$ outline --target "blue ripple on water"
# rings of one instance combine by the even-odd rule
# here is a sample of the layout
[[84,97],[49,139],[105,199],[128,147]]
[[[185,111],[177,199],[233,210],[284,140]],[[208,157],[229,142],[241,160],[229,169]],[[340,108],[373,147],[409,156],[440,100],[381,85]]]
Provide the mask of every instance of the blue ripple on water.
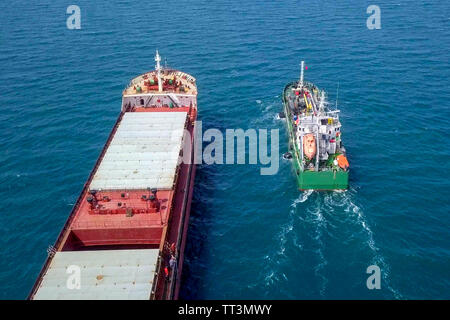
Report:
[[[382,14],[382,29],[371,31],[366,28],[366,7],[372,3],[358,1],[310,2],[306,5],[293,1],[274,2],[192,1],[169,1],[163,4],[116,1],[102,2],[78,1],[82,14],[82,30],[66,30],[66,4],[60,1],[32,3],[20,0],[13,7],[6,2],[0,4],[0,17],[4,23],[0,33],[0,166],[0,226],[1,236],[0,298],[25,298],[45,259],[47,246],[53,243],[97,157],[119,112],[122,89],[132,77],[153,68],[154,49],[159,49],[170,65],[192,74],[198,79],[200,116],[204,128],[264,128],[280,130],[280,155],[288,148],[284,122],[275,118],[281,107],[280,94],[285,83],[298,77],[300,59],[306,60],[309,67],[306,77],[328,91],[330,100],[334,102],[338,81],[344,140],[352,167],[350,191],[342,193],[299,193],[296,189],[291,163],[281,159],[278,175],[261,177],[258,165],[203,165],[199,166],[189,231],[181,296],[186,299],[260,298],[303,299],[450,298],[449,201],[447,197],[450,156],[446,135],[449,126],[450,72],[447,53],[450,48],[449,4],[444,2],[429,4],[420,0],[378,1]],[[366,267],[378,264],[382,271],[382,290],[370,292],[366,287]],[[161,17],[161,23],[155,23],[154,17]]]

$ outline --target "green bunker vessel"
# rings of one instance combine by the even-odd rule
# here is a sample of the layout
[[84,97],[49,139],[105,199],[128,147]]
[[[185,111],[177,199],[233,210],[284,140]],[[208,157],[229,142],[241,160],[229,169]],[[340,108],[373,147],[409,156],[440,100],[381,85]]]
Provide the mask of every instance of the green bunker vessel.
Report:
[[303,80],[304,74],[304,61],[302,61],[300,80],[289,83],[285,86],[282,97],[289,136],[289,151],[283,157],[292,159],[299,190],[343,190],[348,188],[349,172],[349,165],[346,155],[346,151],[342,142],[341,124],[339,118],[339,109],[331,110],[325,100],[325,92],[313,84]]

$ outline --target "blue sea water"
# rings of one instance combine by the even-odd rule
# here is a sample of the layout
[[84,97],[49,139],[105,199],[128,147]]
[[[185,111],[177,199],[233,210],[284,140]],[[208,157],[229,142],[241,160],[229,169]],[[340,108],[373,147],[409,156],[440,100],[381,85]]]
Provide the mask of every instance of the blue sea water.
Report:
[[[199,116],[205,128],[280,129],[280,155],[288,149],[284,122],[275,118],[282,107],[280,95],[284,84],[299,77],[299,60],[305,60],[308,67],[305,77],[327,91],[334,102],[338,82],[343,136],[351,166],[350,190],[343,192],[298,192],[290,161],[281,160],[278,175],[260,176],[260,165],[202,165],[198,167],[189,231],[181,294],[183,299],[450,299],[450,272],[449,129],[450,71],[450,4],[445,1],[398,0],[394,1],[183,1],[29,1],[0,2],[0,168],[0,299],[22,299],[27,296],[47,255],[46,250],[56,239],[103,146],[119,112],[122,90],[131,78],[154,67],[153,54],[157,48],[169,64],[196,77],[199,91]],[[81,7],[81,30],[68,30],[66,9],[71,3]],[[373,4],[381,8],[381,30],[370,30],[366,27],[367,7]],[[367,267],[374,264],[381,268],[381,290],[367,290]]]

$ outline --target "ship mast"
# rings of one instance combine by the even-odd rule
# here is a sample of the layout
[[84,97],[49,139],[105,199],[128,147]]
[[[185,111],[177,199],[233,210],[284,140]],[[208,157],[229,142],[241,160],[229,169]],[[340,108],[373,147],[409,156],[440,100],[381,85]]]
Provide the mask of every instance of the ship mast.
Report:
[[161,78],[161,68],[160,64],[161,58],[158,52],[158,50],[156,50],[156,53],[155,58],[156,64],[155,68],[157,72],[158,84],[158,91],[161,92],[163,91],[162,83]]
[[301,61],[301,71],[299,84],[299,88],[302,88],[303,87],[304,71],[304,61]]

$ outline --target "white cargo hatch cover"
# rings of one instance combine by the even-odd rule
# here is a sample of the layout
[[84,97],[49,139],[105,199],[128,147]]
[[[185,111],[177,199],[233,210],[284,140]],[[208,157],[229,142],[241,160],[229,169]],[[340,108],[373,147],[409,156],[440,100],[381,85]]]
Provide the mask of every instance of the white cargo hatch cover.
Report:
[[129,112],[124,115],[114,136],[90,185],[90,190],[130,190],[151,188],[166,189],[171,189],[174,181],[179,153],[182,147],[183,131],[187,116],[187,112]]
[[[155,249],[137,249],[135,250],[110,250],[88,251],[71,251],[57,252],[53,258],[33,298],[37,300],[125,300],[144,300],[150,298],[159,250]],[[80,267],[80,288],[68,288],[67,282],[71,276],[75,276],[74,270],[68,270],[69,266]]]

